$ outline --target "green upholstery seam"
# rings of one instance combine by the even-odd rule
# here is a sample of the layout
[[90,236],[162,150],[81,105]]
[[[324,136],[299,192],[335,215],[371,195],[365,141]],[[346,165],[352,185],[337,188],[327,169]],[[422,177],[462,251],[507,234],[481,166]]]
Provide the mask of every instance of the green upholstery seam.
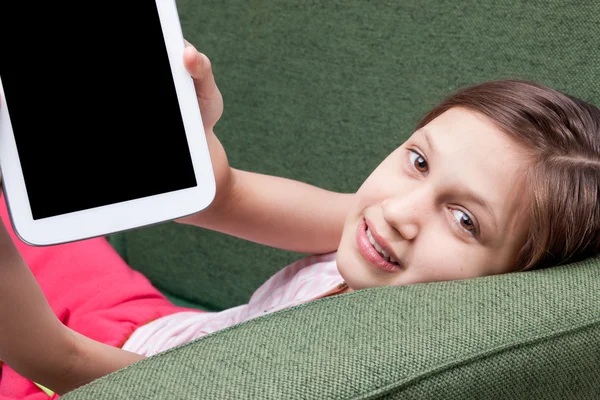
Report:
[[571,334],[600,327],[600,320],[596,320],[582,326],[572,329],[555,332],[545,336],[532,339],[528,341],[515,344],[508,344],[495,349],[491,349],[462,360],[449,363],[422,373],[417,376],[403,380],[397,381],[383,387],[380,387],[368,394],[359,395],[359,397],[355,397],[351,400],[362,400],[373,399],[385,394],[391,393],[399,389],[408,387],[433,376],[440,375],[451,369],[475,363],[490,356],[496,356],[519,348],[536,346],[538,344],[571,335]]

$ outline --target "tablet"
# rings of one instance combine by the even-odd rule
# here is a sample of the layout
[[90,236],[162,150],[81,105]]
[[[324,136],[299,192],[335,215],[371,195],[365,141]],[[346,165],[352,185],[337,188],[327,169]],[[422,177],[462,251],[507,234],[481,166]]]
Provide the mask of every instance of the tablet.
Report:
[[34,245],[48,245],[84,239],[163,222],[201,211],[211,203],[215,193],[215,181],[193,82],[183,65],[184,40],[174,0],[109,2],[49,1],[38,2],[0,1],[0,166],[3,176],[2,183],[13,226],[22,241]]

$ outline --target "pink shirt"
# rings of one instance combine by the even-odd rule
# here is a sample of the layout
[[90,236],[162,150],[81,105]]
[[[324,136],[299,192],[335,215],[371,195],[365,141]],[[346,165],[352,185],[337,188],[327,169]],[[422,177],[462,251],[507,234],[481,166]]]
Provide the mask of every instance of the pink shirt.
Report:
[[294,262],[278,272],[263,284],[252,296],[247,304],[242,305],[219,312],[182,312],[162,317],[135,330],[122,348],[146,356],[150,356],[225,328],[260,316],[341,292],[347,287],[337,269],[335,252],[323,255],[310,256]]

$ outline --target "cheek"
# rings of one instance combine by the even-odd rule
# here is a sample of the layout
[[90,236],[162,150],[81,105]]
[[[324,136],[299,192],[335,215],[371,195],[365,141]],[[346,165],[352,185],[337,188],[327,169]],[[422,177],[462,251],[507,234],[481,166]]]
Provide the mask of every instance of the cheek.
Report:
[[403,185],[403,177],[399,166],[394,158],[390,156],[368,177],[357,191],[358,205],[363,207],[378,203],[387,198],[397,193],[397,189]]
[[452,238],[446,237],[438,232],[437,240],[430,236],[428,246],[422,241],[414,249],[414,257],[411,264],[415,270],[409,271],[413,283],[443,281],[465,279],[488,275],[487,266],[484,255],[475,247],[458,241]]
[[378,184],[377,180],[369,180],[363,184],[356,194],[356,206],[358,211],[363,210],[368,207],[372,206],[381,202],[386,198],[386,194],[383,189],[383,185]]

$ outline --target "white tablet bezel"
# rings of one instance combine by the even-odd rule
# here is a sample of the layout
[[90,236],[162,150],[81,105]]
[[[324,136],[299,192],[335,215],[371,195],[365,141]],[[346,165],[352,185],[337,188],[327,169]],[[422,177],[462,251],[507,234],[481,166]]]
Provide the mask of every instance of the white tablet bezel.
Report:
[[37,220],[33,219],[8,110],[11,104],[6,101],[0,76],[0,165],[3,176],[2,181],[12,223],[16,233],[24,242],[38,246],[58,244],[100,236],[168,221],[198,212],[207,207],[213,200],[216,188],[213,171],[199,108],[192,79],[183,64],[183,53],[185,46],[176,5],[174,0],[155,0],[158,10],[187,138],[196,179],[198,186],[143,198]]

